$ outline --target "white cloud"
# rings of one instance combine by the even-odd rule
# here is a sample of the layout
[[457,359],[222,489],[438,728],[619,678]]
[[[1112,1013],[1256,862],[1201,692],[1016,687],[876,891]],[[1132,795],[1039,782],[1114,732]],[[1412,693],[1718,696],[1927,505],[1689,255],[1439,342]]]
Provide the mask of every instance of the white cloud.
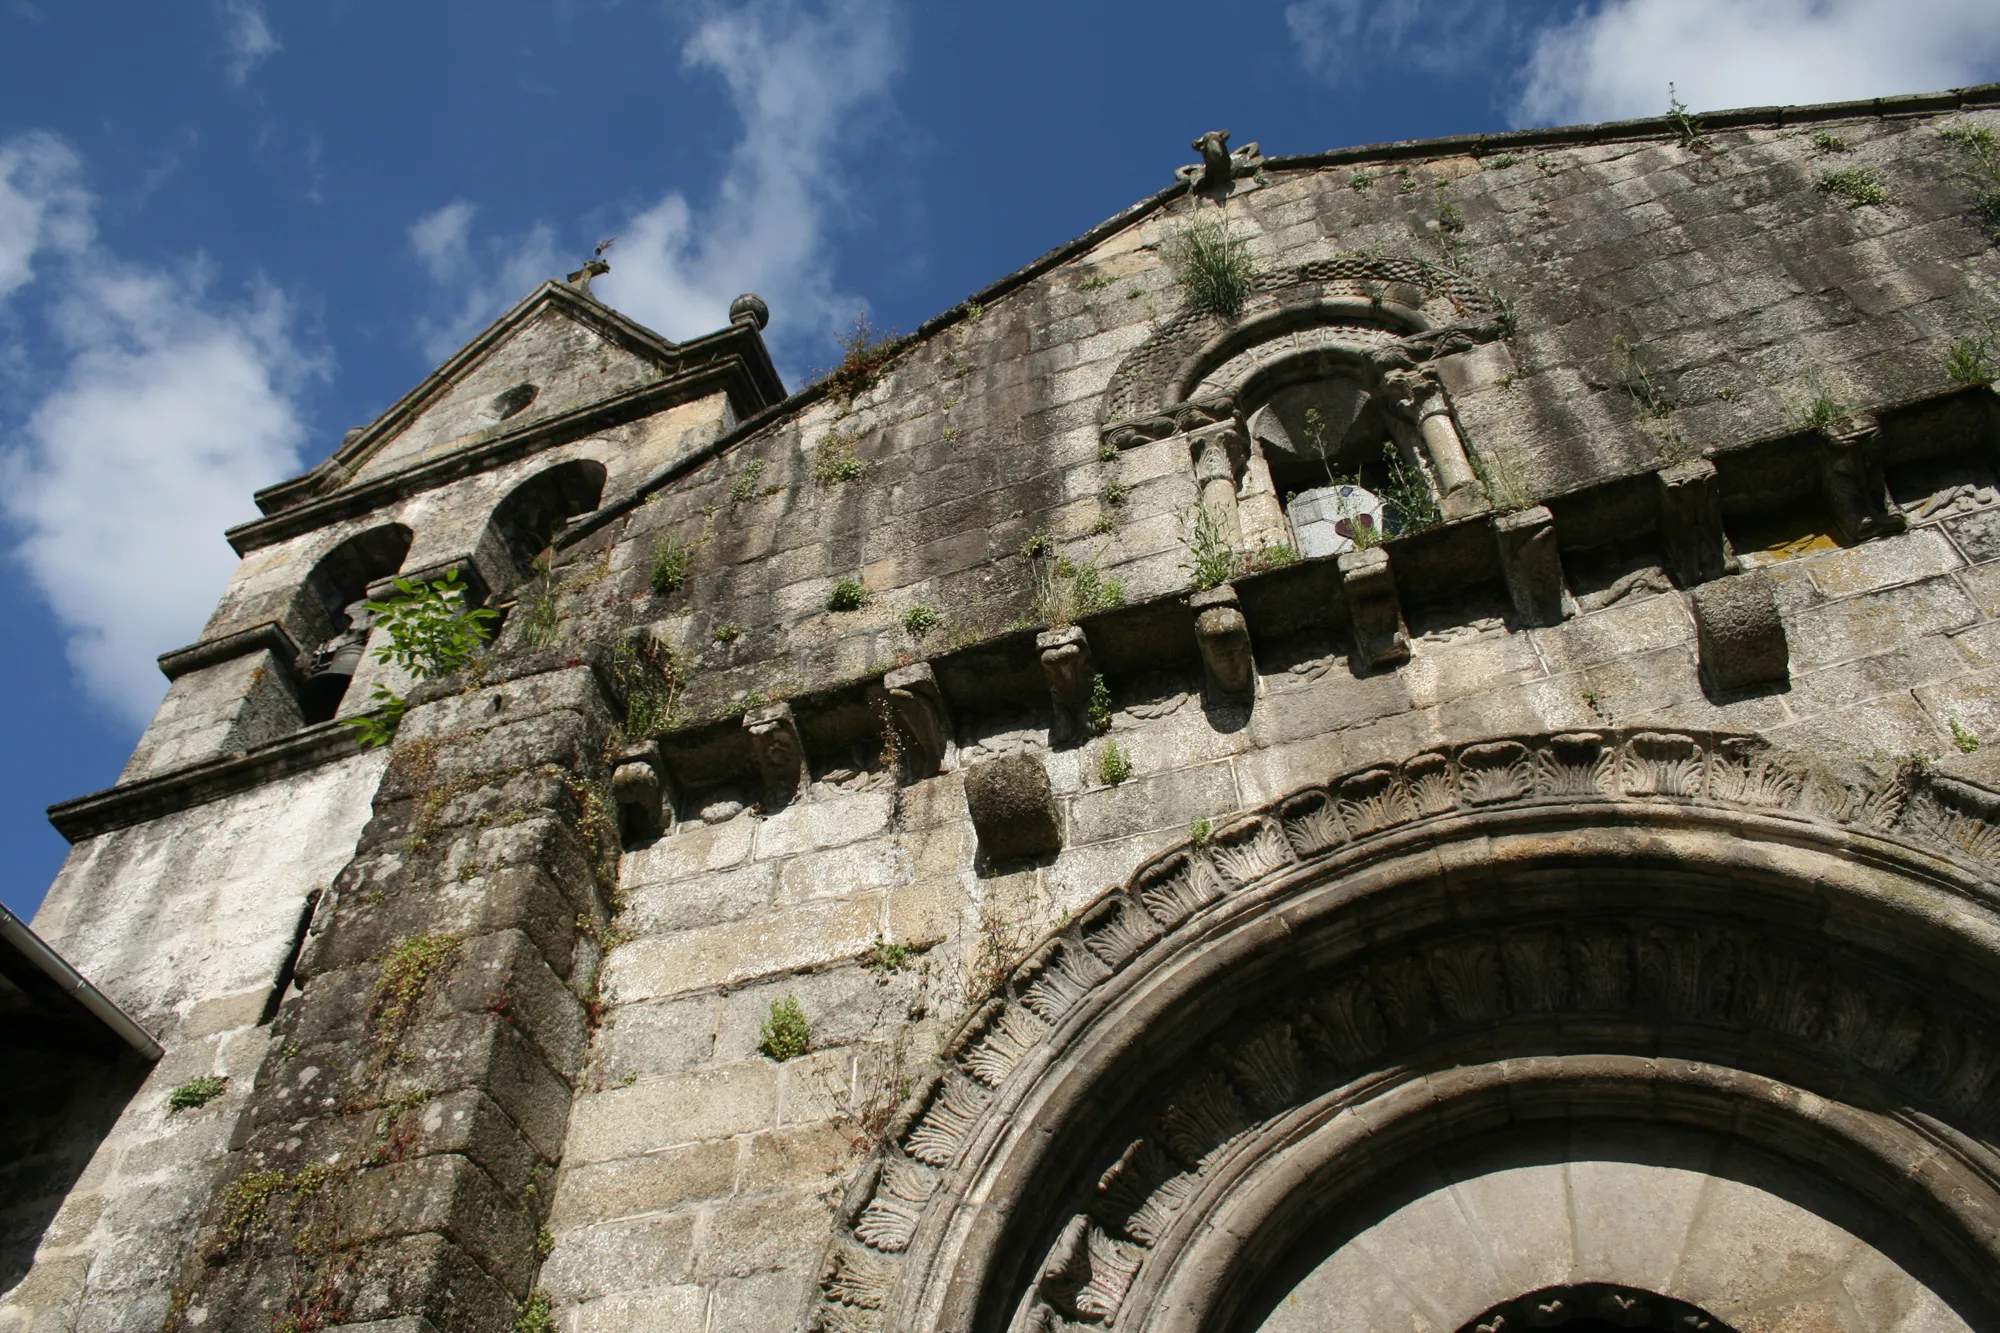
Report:
[[258,0],[218,0],[228,57],[227,70],[231,82],[240,88],[254,70],[282,48],[271,28]]
[[1674,82],[1681,100],[1695,110],[1830,101],[1939,90],[2000,77],[2000,27],[1990,0],[1608,0],[1536,35],[1514,117],[1521,124],[1571,123],[1661,114],[1666,108],[1668,82]]
[[725,326],[729,301],[751,290],[765,297],[772,310],[771,338],[794,347],[819,346],[866,310],[863,301],[835,289],[827,247],[831,221],[846,193],[842,174],[857,166],[847,144],[859,115],[883,98],[902,58],[895,7],[875,0],[832,0],[817,14],[787,0],[760,0],[732,12],[712,12],[683,47],[683,65],[720,74],[744,128],[712,199],[692,203],[684,190],[672,189],[627,224],[611,257],[613,272],[598,281],[607,301],[671,337],[686,338]]
[[88,194],[82,184],[80,162],[68,145],[51,134],[27,133],[0,144],[0,302],[34,278],[33,259],[44,246],[60,253],[76,253],[89,244],[92,232]]
[[[681,52],[683,68],[719,74],[742,128],[718,180],[674,187],[613,229],[612,272],[592,285],[603,300],[671,338],[685,339],[725,327],[729,302],[744,292],[756,291],[771,305],[773,345],[800,355],[824,353],[833,338],[867,310],[864,301],[833,284],[829,237],[847,193],[843,175],[856,167],[858,123],[882,101],[901,60],[897,6],[876,0],[754,0],[727,10],[709,4]],[[416,255],[447,295],[453,314],[419,327],[428,354],[439,360],[542,279],[576,267],[582,251],[561,262],[548,226],[482,246],[473,237],[474,206],[460,199],[418,219],[409,232]]]
[[491,241],[480,254],[470,233],[477,206],[463,200],[456,200],[414,221],[408,232],[412,247],[432,279],[454,295],[455,309],[442,319],[421,318],[417,329],[426,354],[434,361],[442,362],[485,326],[547,278],[559,275],[553,229],[538,223],[523,238]]
[[[0,425],[0,508],[20,537],[13,553],[64,629],[68,654],[87,691],[129,722],[143,723],[166,687],[152,659],[195,638],[236,561],[220,529],[249,515],[249,492],[298,470],[306,432],[293,399],[302,377],[323,371],[293,341],[288,308],[279,292],[259,286],[242,302],[218,300],[205,263],[158,269],[126,263],[90,238],[90,202],[69,155],[69,170],[38,178],[15,167],[0,189],[0,200],[17,196],[61,225],[40,227],[41,244],[18,255],[18,266],[45,261],[47,346],[60,359],[46,368],[53,386]],[[30,160],[29,149],[48,150],[46,135],[0,143],[0,164]]]
[[1306,66],[1335,85],[1359,75],[1365,65],[1380,65],[1385,55],[1394,55],[1398,63],[1433,72],[1457,70],[1485,61],[1506,45],[1507,9],[1502,0],[1298,0],[1284,9],[1288,28]]

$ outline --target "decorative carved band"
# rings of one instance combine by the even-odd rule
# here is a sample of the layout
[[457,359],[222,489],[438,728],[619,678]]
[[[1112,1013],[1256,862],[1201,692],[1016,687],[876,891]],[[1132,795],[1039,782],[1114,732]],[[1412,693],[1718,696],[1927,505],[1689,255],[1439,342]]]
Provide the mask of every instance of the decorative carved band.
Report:
[[[1890,979],[1861,971],[1828,950],[1776,942],[1745,928],[1610,917],[1492,930],[1371,957],[1209,1056],[1106,1169],[1038,1271],[1044,1326],[1109,1321],[1152,1246],[1218,1154],[1252,1126],[1382,1064],[1398,1047],[1538,1016],[1581,1014],[1726,1029],[1882,1075],[1966,1122],[1992,1119],[2000,1037]],[[891,1266],[914,1239],[924,1211],[1008,1078],[1090,993],[1192,915],[1247,888],[1410,825],[1504,806],[1665,803],[1739,809],[1864,830],[1958,862],[1988,880],[2000,869],[2000,794],[1911,767],[1880,783],[1843,779],[1748,735],[1604,729],[1493,740],[1428,750],[1397,764],[1376,764],[1290,796],[1154,858],[1048,939],[960,1032],[929,1084],[900,1111],[878,1161],[857,1181],[823,1286],[821,1328],[878,1330],[883,1306],[854,1300],[841,1256],[857,1245]]]

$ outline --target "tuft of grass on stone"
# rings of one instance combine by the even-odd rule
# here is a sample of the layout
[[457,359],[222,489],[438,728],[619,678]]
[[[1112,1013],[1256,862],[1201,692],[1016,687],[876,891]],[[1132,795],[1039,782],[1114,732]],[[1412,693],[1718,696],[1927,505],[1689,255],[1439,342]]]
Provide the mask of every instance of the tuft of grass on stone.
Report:
[[759,496],[761,479],[768,465],[763,459],[753,459],[746,464],[732,485],[729,498],[733,504],[745,503]]
[[1256,273],[1246,238],[1232,235],[1224,217],[1196,214],[1168,239],[1165,249],[1166,260],[1186,304],[1191,310],[1233,320],[1239,317],[1253,289]]
[[857,579],[848,578],[838,581],[828,595],[827,610],[835,612],[846,612],[858,610],[866,603],[868,595],[865,586]]
[[1371,188],[1374,179],[1364,170],[1357,170],[1349,178],[1349,188],[1356,192],[1365,192]]
[[1190,828],[1190,838],[1193,844],[1198,847],[1205,846],[1211,840],[1213,832],[1213,825],[1211,820],[1205,816],[1192,821]]
[[1497,170],[1503,170],[1516,164],[1520,159],[1513,153],[1502,153],[1485,162],[1486,169]]
[[167,1102],[170,1113],[201,1108],[224,1092],[227,1082],[224,1077],[206,1076],[189,1080],[174,1087],[168,1094]]
[[1098,776],[1105,785],[1119,785],[1132,775],[1132,762],[1129,752],[1116,741],[1106,739],[1098,749]]
[[520,1303],[516,1320],[513,1326],[514,1333],[551,1333],[556,1325],[549,1296],[539,1287],[532,1291],[527,1299]]
[[725,622],[714,627],[710,636],[713,643],[720,644],[728,644],[742,635],[742,627],[734,622]]
[[909,965],[913,952],[907,945],[888,941],[885,937],[878,935],[864,958],[866,965],[880,974],[887,975],[899,972]]
[[693,558],[693,548],[668,534],[654,548],[650,574],[650,583],[655,594],[666,595],[678,590],[685,583]]
[[789,994],[772,1004],[767,1018],[761,1026],[759,1050],[770,1059],[783,1063],[806,1053],[810,1039],[809,1024],[805,1013],[795,996]]
[[837,433],[830,433],[816,445],[813,474],[815,484],[823,489],[857,479],[865,473],[867,464],[854,455],[854,438]]
[[1842,169],[1822,171],[1816,179],[1815,190],[1847,201],[1853,207],[1884,204],[1889,198],[1887,191],[1870,171],[1860,166]]
[[1965,727],[1956,719],[1949,719],[1949,725],[1956,747],[1964,754],[1974,754],[1980,747],[1980,741],[1976,733]]
[[942,622],[942,617],[936,609],[926,604],[920,604],[910,608],[905,614],[902,620],[903,627],[911,636],[919,637],[937,628]]
[[2000,368],[1996,363],[1996,350],[2000,350],[2000,339],[1991,333],[1982,337],[1968,337],[1954,341],[1947,354],[1945,365],[1946,372],[1955,383],[1968,388],[1981,387],[1993,383]]
[[1849,150],[1849,145],[1844,138],[1826,131],[1820,131],[1811,135],[1810,142],[1815,150],[1825,153],[1841,153]]

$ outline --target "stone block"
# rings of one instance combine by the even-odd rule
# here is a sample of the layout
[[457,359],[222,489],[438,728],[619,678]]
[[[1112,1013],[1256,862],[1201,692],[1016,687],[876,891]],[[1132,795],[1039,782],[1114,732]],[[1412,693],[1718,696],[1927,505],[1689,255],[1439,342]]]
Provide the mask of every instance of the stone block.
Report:
[[1023,752],[974,763],[967,771],[965,781],[967,807],[979,837],[981,850],[993,861],[1006,861],[1058,851],[1062,843],[1061,817],[1046,769],[1038,756]]
[[1492,525],[1500,562],[1518,622],[1526,626],[1544,626],[1559,623],[1575,613],[1575,603],[1565,585],[1553,516],[1544,505],[1494,517]]
[[565,1162],[575,1164],[635,1156],[681,1144],[719,1139],[773,1127],[776,1114],[778,1065],[760,1059],[650,1079],[579,1097],[574,1111]]
[[858,899],[813,901],[738,922],[631,942],[614,951],[606,961],[605,976],[624,1000],[637,1000],[698,991],[859,956],[883,930],[883,895],[872,892]]
[[1189,607],[1194,616],[1196,637],[1209,689],[1219,696],[1246,696],[1254,693],[1256,670],[1248,629],[1235,588],[1225,585],[1197,592],[1189,598]]
[[695,1284],[679,1284],[637,1291],[619,1292],[583,1304],[576,1309],[569,1333],[707,1333],[709,1288]]
[[1938,576],[1963,565],[1956,552],[1937,530],[1922,530],[1867,543],[1854,548],[1820,554],[1803,561],[1806,574],[1820,593],[1829,599],[1873,592]]
[[1790,673],[1788,641],[1769,575],[1760,570],[1700,585],[1689,596],[1697,629],[1700,668],[1705,685],[1711,693],[1725,694],[1788,682]]
[[628,846],[648,843],[660,837],[673,824],[675,797],[661,758],[658,742],[625,747],[614,759],[613,794],[617,807],[621,842]]
[[732,1190],[739,1153],[737,1140],[725,1139],[679,1145],[629,1157],[573,1166],[562,1173],[551,1207],[549,1226],[557,1232],[615,1219],[669,1211],[695,1201],[726,1197]]
[[763,781],[765,807],[770,810],[782,809],[803,794],[808,780],[805,749],[789,703],[778,702],[750,710],[743,715],[742,724],[748,734]]
[[1819,458],[1821,493],[1834,517],[1837,532],[1845,545],[1904,530],[1905,520],[1890,496],[1883,471],[1880,424],[1874,417],[1863,414],[1821,433]]
[[684,1282],[690,1274],[694,1247],[695,1217],[691,1210],[663,1215],[621,1220],[572,1229],[557,1236],[555,1246],[541,1268],[540,1285],[557,1300],[586,1301],[619,1291],[665,1287]]
[[955,748],[948,709],[930,663],[920,662],[887,671],[881,683],[882,698],[906,744],[905,752],[912,772],[919,777],[935,775],[948,761],[950,751]]
[[1346,552],[1337,557],[1343,593],[1355,639],[1357,657],[1369,667],[1378,669],[1407,661],[1411,650],[1387,551],[1376,549]]

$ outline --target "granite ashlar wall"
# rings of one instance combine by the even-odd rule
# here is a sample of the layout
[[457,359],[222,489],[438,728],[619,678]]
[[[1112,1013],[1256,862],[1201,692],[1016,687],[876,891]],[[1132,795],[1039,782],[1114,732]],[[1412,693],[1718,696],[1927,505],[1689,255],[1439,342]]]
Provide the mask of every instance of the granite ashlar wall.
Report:
[[[1332,643],[1260,660],[1256,700],[1246,715],[1205,708],[1198,675],[1163,672],[1119,688],[1109,737],[1132,755],[1134,775],[1114,785],[1098,777],[1099,741],[1044,755],[1064,811],[1066,846],[1043,866],[997,871],[979,859],[957,771],[892,790],[882,772],[825,767],[804,800],[768,818],[745,812],[709,825],[694,820],[621,861],[621,910],[604,964],[605,1014],[580,1077],[549,1220],[555,1244],[539,1278],[573,1333],[664,1327],[787,1329],[807,1314],[848,1172],[985,978],[1202,819],[1257,807],[1329,775],[1468,738],[1618,725],[1742,729],[1832,760],[1893,768],[1905,756],[1955,754],[1953,728],[2000,738],[2000,569],[1973,519],[1924,523],[1899,537],[1770,564],[1791,646],[1791,689],[1717,705],[1702,692],[1686,594],[1641,592],[1552,628],[1512,631],[1496,619],[1413,634],[1411,662],[1391,673],[1360,673]],[[780,1064],[760,1051],[760,1025],[785,996],[797,998],[813,1032],[810,1052]],[[1031,726],[996,730],[974,722],[958,731],[961,761],[1041,742]],[[881,950],[883,940],[912,949],[906,961]]]

